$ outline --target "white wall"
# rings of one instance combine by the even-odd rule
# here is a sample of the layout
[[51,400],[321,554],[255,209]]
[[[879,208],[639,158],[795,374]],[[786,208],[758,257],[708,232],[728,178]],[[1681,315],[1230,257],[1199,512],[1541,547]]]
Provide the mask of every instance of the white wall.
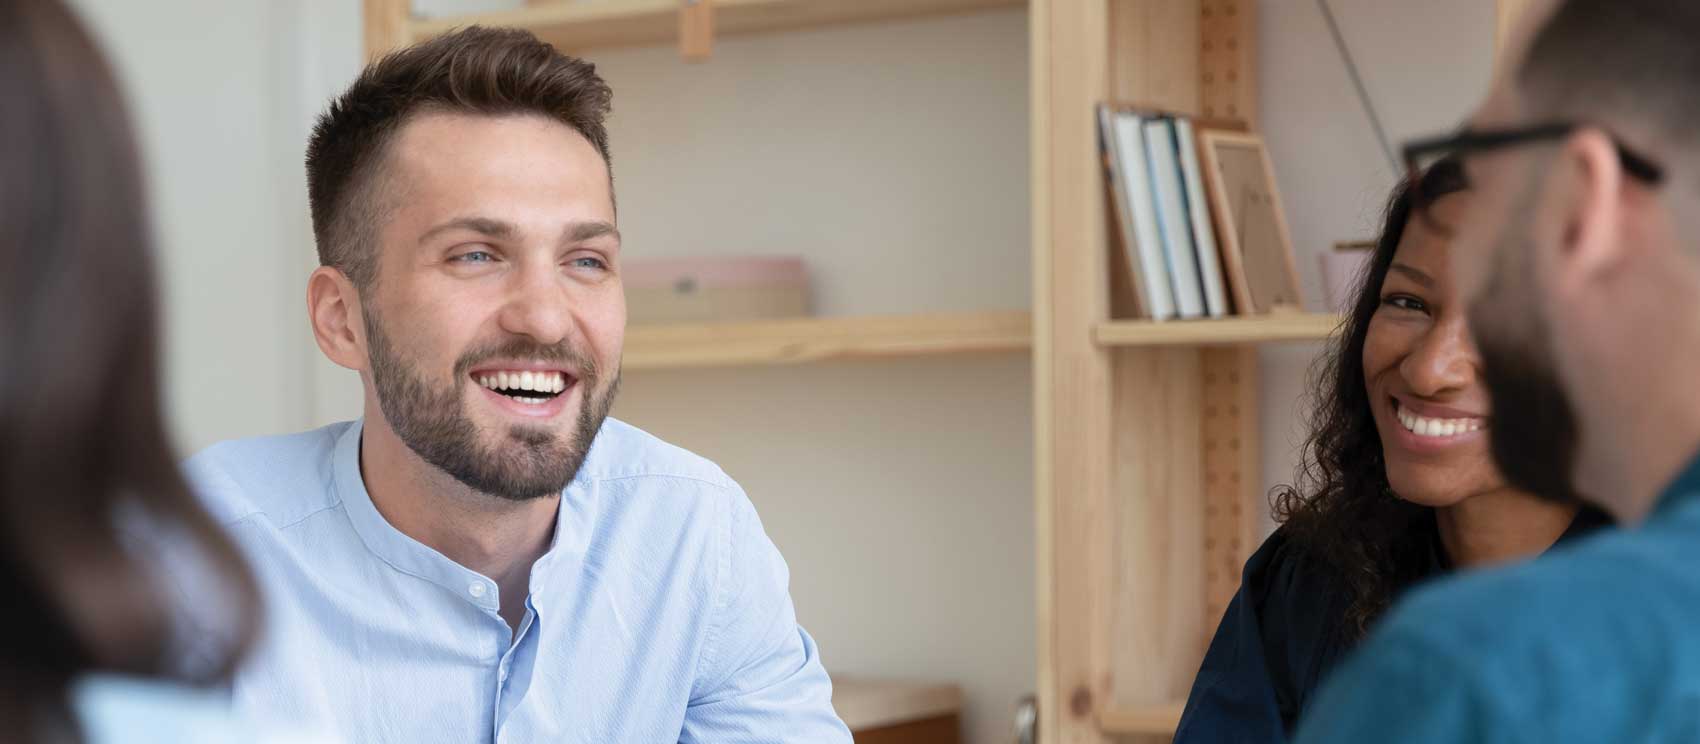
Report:
[[[1324,310],[1318,256],[1338,241],[1373,238],[1378,232],[1381,209],[1399,173],[1390,167],[1360,105],[1316,3],[1311,0],[1260,0],[1259,66],[1262,125],[1288,215],[1303,289],[1312,310]],[[1486,0],[1329,0],[1395,151],[1403,140],[1456,127],[1487,88],[1492,58],[1494,3]],[[1262,404],[1265,484],[1290,483],[1302,437],[1308,367],[1320,344],[1292,344],[1263,350]]]
[[287,4],[260,2],[76,0],[72,3],[98,32],[127,90],[133,119],[137,121],[152,200],[163,288],[166,393],[178,446],[187,453],[219,439],[302,428],[309,422],[308,336],[301,304],[304,253],[312,248],[303,217],[300,180],[285,177],[294,143],[290,112],[298,59],[292,47],[295,17]]

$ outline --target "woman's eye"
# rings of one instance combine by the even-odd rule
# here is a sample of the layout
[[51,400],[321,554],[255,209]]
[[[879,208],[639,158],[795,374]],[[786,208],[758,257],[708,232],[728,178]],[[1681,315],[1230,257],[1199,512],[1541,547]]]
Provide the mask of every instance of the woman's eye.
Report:
[[494,260],[494,256],[486,251],[472,251],[457,256],[450,260],[462,263],[486,263]]
[[1409,310],[1419,312],[1426,312],[1428,308],[1426,304],[1420,299],[1407,295],[1392,295],[1383,299],[1383,304],[1387,306],[1405,310]]

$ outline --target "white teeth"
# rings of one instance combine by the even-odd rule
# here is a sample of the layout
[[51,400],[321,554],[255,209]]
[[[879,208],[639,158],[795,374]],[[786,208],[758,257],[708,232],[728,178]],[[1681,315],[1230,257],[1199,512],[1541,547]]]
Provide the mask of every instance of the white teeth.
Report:
[[[502,371],[482,375],[475,378],[476,382],[485,387],[500,392],[532,391],[542,393],[561,393],[567,386],[566,378],[560,372],[528,371],[510,372]],[[543,403],[548,398],[511,396],[526,402]]]
[[1466,433],[1481,430],[1482,420],[1473,418],[1463,419],[1436,419],[1417,416],[1401,409],[1397,413],[1397,418],[1406,429],[1420,436],[1440,438],[1453,437]]

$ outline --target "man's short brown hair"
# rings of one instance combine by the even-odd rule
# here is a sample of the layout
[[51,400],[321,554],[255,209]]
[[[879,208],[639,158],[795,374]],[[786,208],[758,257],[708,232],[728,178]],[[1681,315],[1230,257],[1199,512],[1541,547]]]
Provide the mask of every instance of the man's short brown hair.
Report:
[[1609,127],[1616,135],[1638,134],[1653,141],[1634,142],[1640,148],[1653,150],[1652,155],[1669,157],[1672,149],[1692,153],[1700,142],[1700,95],[1700,4],[1689,0],[1561,0],[1533,36],[1515,79],[1531,116],[1580,122]]
[[376,279],[376,229],[381,216],[379,171],[388,143],[412,115],[427,111],[455,112],[488,115],[537,114],[559,122],[585,136],[609,162],[609,146],[604,121],[611,108],[611,91],[589,62],[562,54],[527,31],[472,26],[392,53],[367,66],[353,84],[320,116],[308,144],[306,162],[310,207],[320,264],[340,269],[362,290]]

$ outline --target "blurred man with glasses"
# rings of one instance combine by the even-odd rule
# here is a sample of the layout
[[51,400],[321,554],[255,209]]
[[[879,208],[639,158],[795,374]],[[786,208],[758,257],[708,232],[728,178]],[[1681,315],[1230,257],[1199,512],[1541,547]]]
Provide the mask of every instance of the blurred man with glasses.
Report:
[[1453,257],[1495,408],[1490,430],[1496,461],[1513,485],[1556,500],[1585,499],[1607,510],[1626,528],[1566,547],[1529,564],[1468,575],[1412,594],[1332,679],[1298,733],[1301,742],[1615,742],[1700,741],[1700,220],[1700,3],[1692,0],[1561,0],[1536,3],[1527,11],[1488,99],[1459,132],[1406,146],[1411,173],[1447,154],[1461,157],[1475,198],[1449,223],[1426,213],[1431,226],[1455,237]]

